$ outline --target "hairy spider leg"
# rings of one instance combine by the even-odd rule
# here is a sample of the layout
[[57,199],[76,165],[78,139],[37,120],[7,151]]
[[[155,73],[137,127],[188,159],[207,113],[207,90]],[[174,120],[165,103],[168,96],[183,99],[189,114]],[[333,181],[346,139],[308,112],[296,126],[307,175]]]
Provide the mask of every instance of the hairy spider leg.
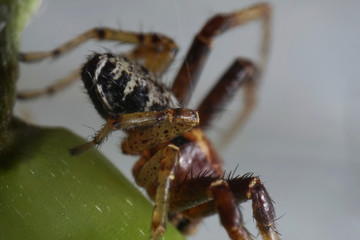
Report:
[[266,189],[259,179],[248,174],[241,176],[218,177],[211,175],[205,174],[198,176],[190,177],[184,180],[182,184],[176,186],[171,192],[169,206],[169,213],[179,213],[188,219],[186,223],[180,221],[175,226],[182,223],[185,232],[198,224],[202,218],[219,212],[221,222],[227,231],[231,239],[252,239],[250,235],[244,226],[241,213],[238,207],[238,204],[245,201],[252,200],[253,215],[256,221],[260,232],[264,240],[275,240],[279,239],[275,226],[275,213],[272,201]]
[[170,144],[159,150],[141,169],[140,172],[136,176],[136,181],[138,185],[142,187],[147,188],[154,184],[157,186],[156,191],[154,202],[154,207],[152,221],[152,230],[151,239],[156,240],[161,239],[162,234],[166,231],[166,225],[168,213],[169,203],[169,199],[171,195],[170,191],[173,184],[172,183],[175,178],[174,173],[177,166],[179,162],[180,154],[179,148],[172,144]]
[[168,37],[164,37],[163,35],[152,33],[151,35],[144,44],[138,44],[133,50],[126,54],[129,58],[137,60],[142,59],[141,63],[151,72],[156,74],[156,75],[160,76],[166,71],[173,61],[175,57],[178,50],[178,46],[172,39]]
[[[25,62],[35,62],[49,58],[56,58],[72,50],[82,44],[91,39],[117,41],[123,43],[127,43],[136,44],[136,48],[126,54],[130,58],[141,61],[142,64],[150,71],[160,76],[168,67],[172,62],[177,52],[178,47],[172,39],[164,35],[156,33],[137,33],[128,31],[124,31],[108,28],[93,28],[83,33],[72,39],[55,49],[49,51],[20,53],[19,56],[19,60]],[[42,89],[21,91],[16,95],[20,99],[27,99],[41,96],[51,94],[67,87],[79,78],[79,71],[78,69],[64,78],[58,80],[51,85]]]
[[220,150],[229,143],[236,133],[244,124],[248,118],[255,106],[257,98],[256,94],[259,72],[254,64],[246,59],[238,58],[223,75],[200,104],[198,108],[200,119],[201,119],[200,126],[203,130],[211,125],[211,121],[225,109],[227,103],[232,100],[233,97],[239,88],[243,87],[244,91],[243,102],[243,106],[237,117],[233,124],[228,127],[220,142]]
[[122,148],[125,154],[136,154],[145,149],[151,148],[159,144],[170,140],[198,126],[199,122],[199,117],[197,111],[180,108],[178,109],[168,109],[161,111],[141,112],[125,114],[121,114],[115,118],[109,118],[106,123],[95,135],[92,140],[70,150],[72,155],[77,155],[89,150],[94,147],[101,144],[109,135],[113,131],[122,129],[130,136],[123,141]]
[[270,30],[271,9],[269,5],[265,3],[260,3],[239,11],[228,14],[217,15],[210,19],[206,23],[199,33],[196,36],[175,79],[171,90],[179,100],[181,104],[186,105],[190,98],[192,91],[195,87],[200,75],[207,60],[213,44],[213,39],[226,31],[254,20],[262,20],[263,31],[262,32],[262,42],[260,54],[260,61],[258,65],[260,72],[263,72],[267,61],[269,48]]
[[240,211],[226,181],[221,179],[216,181],[212,182],[210,188],[212,196],[213,196],[217,211],[220,217],[220,221],[226,230],[229,236],[233,240],[250,240],[251,238],[250,234],[245,228],[242,223],[242,217]]

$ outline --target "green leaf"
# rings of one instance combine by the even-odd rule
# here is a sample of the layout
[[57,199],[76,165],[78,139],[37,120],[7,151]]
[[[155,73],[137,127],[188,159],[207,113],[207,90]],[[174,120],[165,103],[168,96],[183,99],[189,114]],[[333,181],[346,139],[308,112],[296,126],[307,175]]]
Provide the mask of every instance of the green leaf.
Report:
[[[74,157],[70,156],[69,149],[82,143],[82,139],[63,129],[45,129],[23,125],[17,128],[21,140],[11,154],[1,159],[0,164],[0,239],[149,239],[151,226],[152,205],[116,168],[97,151],[93,150],[82,155]],[[170,223],[163,239],[184,239]]]

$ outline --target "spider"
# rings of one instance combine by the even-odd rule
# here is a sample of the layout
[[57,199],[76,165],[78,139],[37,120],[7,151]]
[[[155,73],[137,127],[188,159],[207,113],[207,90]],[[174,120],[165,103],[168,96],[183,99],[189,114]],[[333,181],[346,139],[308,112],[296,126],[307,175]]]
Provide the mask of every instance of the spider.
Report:
[[[269,46],[271,9],[265,2],[239,11],[216,15],[205,23],[200,32],[196,35],[171,88],[167,88],[159,79],[175,58],[178,47],[172,39],[164,35],[155,33],[139,33],[103,28],[95,28],[85,32],[52,51],[25,53],[20,54],[20,60],[27,62],[36,61],[51,57],[57,57],[90,39],[110,40],[135,44],[132,50],[124,54],[104,53],[93,53],[82,67],[60,81],[44,89],[19,92],[18,98],[29,98],[52,93],[61,89],[77,79],[79,73],[92,102],[98,112],[106,121],[104,125],[89,142],[71,149],[71,154],[76,155],[101,144],[112,131],[123,130],[127,135],[121,146],[123,153],[141,156],[132,169],[137,185],[146,189],[154,204],[151,228],[151,240],[159,239],[166,230],[166,223],[168,219],[184,234],[192,233],[196,229],[202,218],[212,214],[218,213],[222,224],[231,239],[253,239],[244,226],[238,203],[252,200],[253,216],[263,239],[279,239],[275,224],[275,212],[271,198],[259,178],[249,174],[235,177],[230,174],[227,178],[222,168],[222,161],[210,141],[205,136],[204,131],[223,107],[240,88],[244,88],[244,104],[236,123],[231,129],[232,132],[243,125],[254,107],[258,83],[265,66]],[[254,20],[261,20],[263,25],[261,60],[257,65],[246,59],[238,58],[234,62],[195,110],[183,108],[188,102],[209,55],[214,38],[226,31]]]

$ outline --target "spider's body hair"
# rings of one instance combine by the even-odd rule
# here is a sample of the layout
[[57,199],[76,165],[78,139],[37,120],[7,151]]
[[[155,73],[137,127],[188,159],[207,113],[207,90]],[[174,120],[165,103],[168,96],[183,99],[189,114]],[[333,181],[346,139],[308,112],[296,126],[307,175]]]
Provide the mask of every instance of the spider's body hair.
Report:
[[126,113],[153,111],[160,111],[169,108],[179,108],[180,105],[175,97],[167,87],[153,74],[140,64],[130,59],[123,55],[116,55],[111,53],[101,54],[94,53],[84,65],[81,72],[82,79],[92,101],[100,115],[105,118],[118,116],[119,114]]

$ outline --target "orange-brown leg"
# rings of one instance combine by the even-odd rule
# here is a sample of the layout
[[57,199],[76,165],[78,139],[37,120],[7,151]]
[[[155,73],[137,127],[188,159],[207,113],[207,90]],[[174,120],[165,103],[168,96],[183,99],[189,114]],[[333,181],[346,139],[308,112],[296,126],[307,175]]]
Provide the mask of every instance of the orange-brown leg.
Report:
[[[34,62],[43,60],[47,58],[56,58],[72,50],[78,46],[91,39],[117,41],[123,43],[129,43],[136,44],[135,49],[125,55],[129,57],[141,61],[148,70],[158,75],[162,74],[172,62],[176,54],[178,48],[175,42],[170,38],[160,34],[154,33],[138,33],[107,28],[93,28],[81,34],[55,49],[49,51],[20,53],[19,55],[19,59],[24,62]],[[22,91],[18,93],[18,98],[23,99],[35,98],[40,96],[53,93],[67,87],[79,78],[79,74],[75,74],[78,70],[66,77],[57,81],[48,87],[42,89]]]
[[228,14],[217,15],[210,19],[196,36],[188,52],[183,64],[174,81],[172,88],[172,90],[183,106],[187,104],[191,95],[192,89],[194,89],[198,79],[207,60],[212,44],[213,39],[226,31],[251,21],[261,19],[263,26],[262,45],[260,54],[261,58],[258,66],[261,72],[262,72],[265,67],[268,55],[270,34],[270,26],[271,10],[268,4],[264,3],[261,3],[239,11]]
[[198,112],[190,109],[181,109],[169,109],[162,111],[143,112],[124,114],[119,115],[117,118],[110,118],[107,122],[95,135],[91,141],[70,150],[72,155],[77,155],[89,150],[94,147],[100,145],[109,135],[113,131],[121,129],[128,133],[129,137],[123,142],[123,151],[128,154],[135,154],[143,150],[156,146],[156,145],[170,140],[188,131],[193,128],[198,126],[199,122]]

